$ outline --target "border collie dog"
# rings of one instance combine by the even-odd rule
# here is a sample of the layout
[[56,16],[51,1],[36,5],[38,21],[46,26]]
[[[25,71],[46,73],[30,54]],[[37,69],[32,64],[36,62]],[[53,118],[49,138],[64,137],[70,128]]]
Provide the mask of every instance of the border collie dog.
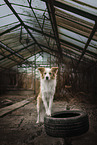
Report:
[[53,101],[54,96],[56,87],[56,80],[58,69],[58,67],[52,67],[51,69],[49,68],[39,67],[38,69],[40,73],[40,90],[39,94],[37,98],[37,112],[38,116],[37,117],[37,121],[36,123],[44,122],[44,116],[46,115],[51,116],[51,112]]

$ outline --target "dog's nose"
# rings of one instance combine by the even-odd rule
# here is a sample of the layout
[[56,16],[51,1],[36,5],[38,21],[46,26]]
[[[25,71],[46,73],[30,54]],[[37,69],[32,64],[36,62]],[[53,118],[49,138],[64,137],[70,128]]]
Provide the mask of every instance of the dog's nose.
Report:
[[46,79],[47,80],[50,78],[47,76]]

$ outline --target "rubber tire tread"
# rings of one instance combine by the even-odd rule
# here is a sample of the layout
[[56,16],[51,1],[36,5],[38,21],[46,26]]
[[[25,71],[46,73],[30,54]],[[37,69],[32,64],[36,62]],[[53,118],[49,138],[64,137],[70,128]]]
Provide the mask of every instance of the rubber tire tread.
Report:
[[[51,116],[45,116],[44,120],[44,124],[45,128],[47,134],[54,137],[62,137],[62,138],[66,137],[70,137],[82,135],[84,133],[88,131],[89,127],[89,121],[88,116],[85,112],[72,110],[67,110],[69,111],[65,111],[57,112],[51,115],[53,116],[49,117]],[[63,118],[59,119],[61,118],[55,118],[54,116],[62,114],[68,114],[66,113],[78,114],[78,115],[74,117]]]

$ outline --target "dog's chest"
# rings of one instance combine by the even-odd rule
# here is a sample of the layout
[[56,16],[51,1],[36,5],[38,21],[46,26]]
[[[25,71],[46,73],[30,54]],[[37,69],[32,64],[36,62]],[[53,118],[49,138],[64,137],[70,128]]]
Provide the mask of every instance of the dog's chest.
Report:
[[56,82],[56,80],[44,81],[45,80],[41,81],[41,91],[44,92],[55,92]]

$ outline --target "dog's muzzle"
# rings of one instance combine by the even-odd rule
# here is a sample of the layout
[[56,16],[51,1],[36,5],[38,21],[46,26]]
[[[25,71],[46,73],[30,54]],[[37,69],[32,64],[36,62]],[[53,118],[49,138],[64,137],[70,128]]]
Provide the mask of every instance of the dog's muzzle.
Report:
[[50,77],[46,76],[46,80],[50,79],[48,78]]

